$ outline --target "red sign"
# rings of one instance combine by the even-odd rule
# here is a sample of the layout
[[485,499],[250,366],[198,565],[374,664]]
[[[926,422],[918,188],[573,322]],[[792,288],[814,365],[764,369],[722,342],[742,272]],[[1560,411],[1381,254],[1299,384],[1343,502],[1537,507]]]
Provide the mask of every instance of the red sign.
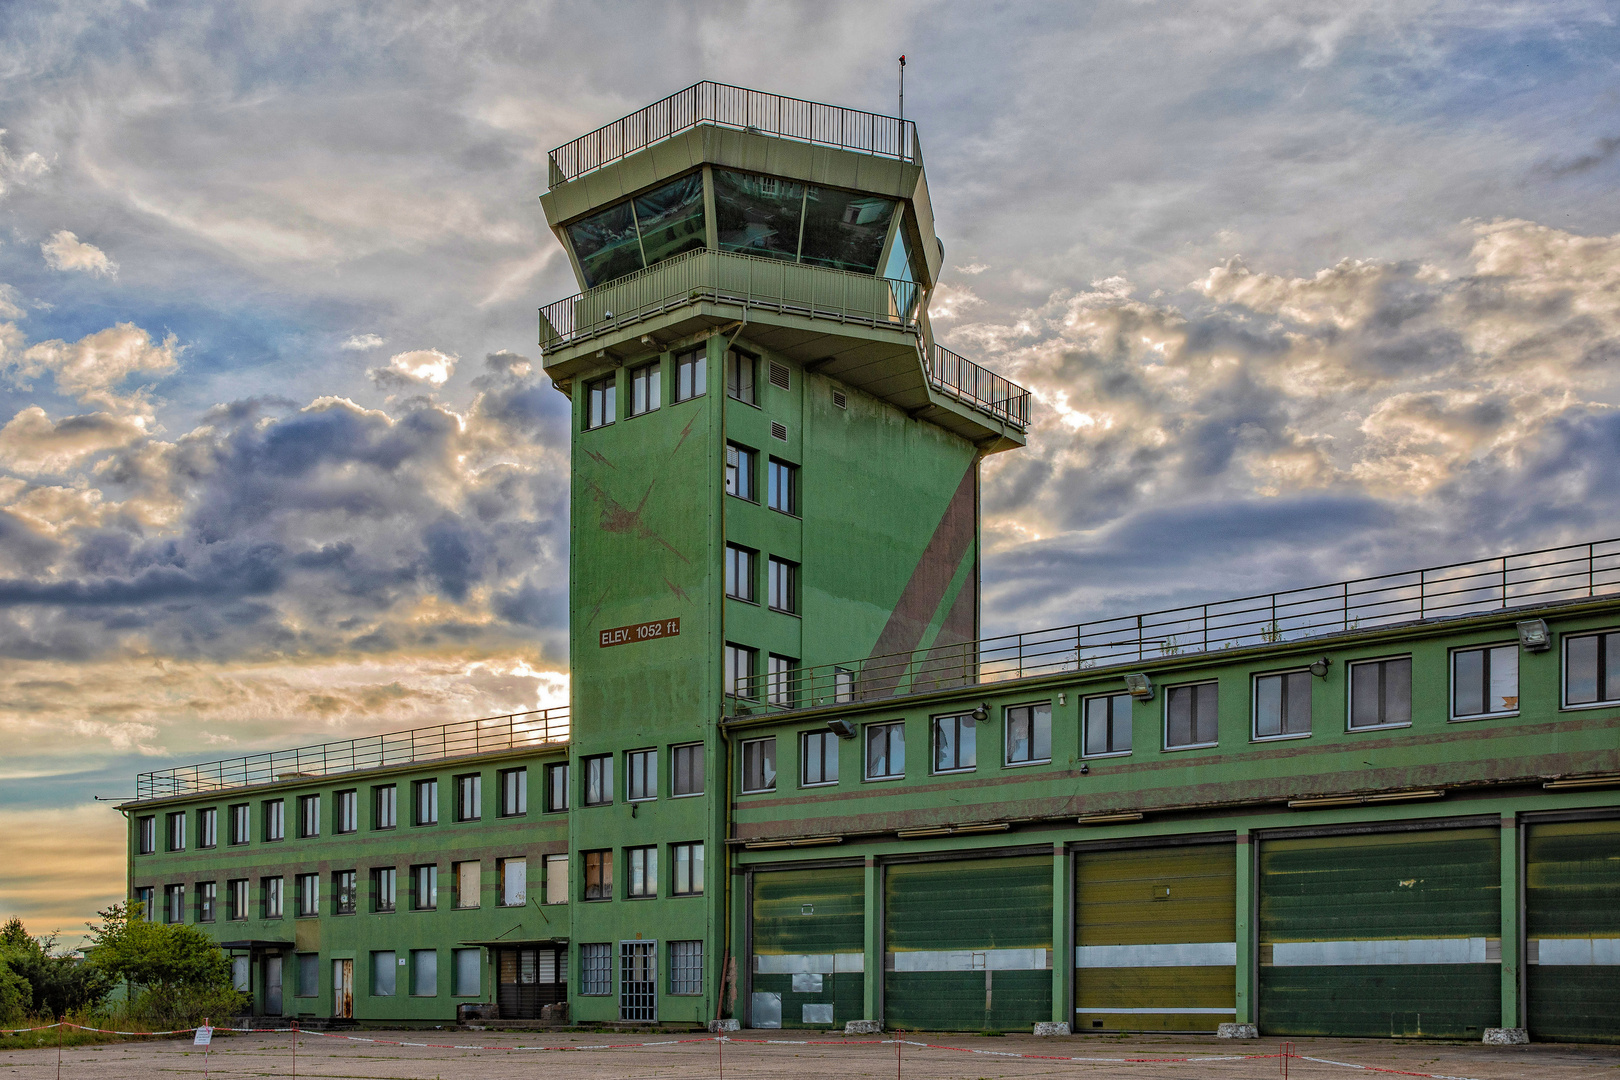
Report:
[[680,618],[674,618],[609,629],[600,632],[599,641],[600,647],[606,647],[648,641],[666,637],[678,636],[680,629]]

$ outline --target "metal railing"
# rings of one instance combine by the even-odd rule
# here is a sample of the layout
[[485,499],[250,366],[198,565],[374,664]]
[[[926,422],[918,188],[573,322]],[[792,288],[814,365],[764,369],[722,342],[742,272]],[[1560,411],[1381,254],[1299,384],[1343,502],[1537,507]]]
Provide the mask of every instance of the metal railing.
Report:
[[1358,579],[1338,583],[1087,622],[800,669],[788,675],[761,675],[743,681],[739,703],[751,709],[786,710],[877,700],[947,688],[996,683],[1036,675],[1082,671],[1237,648],[1295,642],[1400,623],[1487,613],[1504,609],[1620,594],[1620,537]]
[[318,778],[352,771],[410,764],[496,751],[565,745],[569,738],[569,709],[564,706],[389,733],[293,749],[264,752],[137,775],[137,801],[203,793],[298,778]]
[[916,283],[756,256],[703,248],[677,255],[619,279],[539,309],[539,343],[543,353],[576,344],[658,314],[696,302],[709,301],[847,323],[885,327],[917,333],[919,292]]
[[1022,430],[1027,429],[1029,418],[1030,395],[1028,390],[970,360],[936,343],[930,356],[924,356],[930,382],[936,387]]
[[549,183],[553,188],[700,124],[707,123],[907,161],[916,160],[915,124],[898,118],[704,81],[553,149],[549,156]]

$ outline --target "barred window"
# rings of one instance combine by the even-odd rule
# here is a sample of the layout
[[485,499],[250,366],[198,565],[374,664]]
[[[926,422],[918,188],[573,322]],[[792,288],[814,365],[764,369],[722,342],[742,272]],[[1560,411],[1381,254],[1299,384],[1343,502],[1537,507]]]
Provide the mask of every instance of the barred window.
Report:
[[609,943],[587,943],[580,946],[581,981],[580,994],[590,996],[604,996],[612,993],[612,964],[611,947]]
[[669,992],[673,995],[697,995],[702,993],[703,975],[703,942],[699,940],[670,942],[670,983]]

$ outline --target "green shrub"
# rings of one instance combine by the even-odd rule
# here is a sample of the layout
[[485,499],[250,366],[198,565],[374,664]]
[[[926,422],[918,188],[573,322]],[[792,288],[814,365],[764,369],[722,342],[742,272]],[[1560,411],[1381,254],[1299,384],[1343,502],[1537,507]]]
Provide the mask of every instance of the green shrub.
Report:
[[100,912],[103,922],[90,925],[89,965],[109,979],[127,981],[133,990],[124,1011],[133,1020],[160,1030],[192,1026],[205,1017],[222,1019],[239,1015],[246,1007],[246,996],[233,988],[230,958],[209,936],[193,925],[152,923],[142,919],[140,904],[119,904]]

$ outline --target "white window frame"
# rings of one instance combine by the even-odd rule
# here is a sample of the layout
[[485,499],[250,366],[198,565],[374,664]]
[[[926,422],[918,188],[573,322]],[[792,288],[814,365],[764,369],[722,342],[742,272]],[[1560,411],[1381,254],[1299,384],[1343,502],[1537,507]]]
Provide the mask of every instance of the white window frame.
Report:
[[[1038,701],[1024,702],[1003,707],[1003,746],[1002,765],[1006,768],[1019,768],[1052,763],[1051,749],[1052,731],[1052,702],[1048,699]],[[1011,714],[1015,709],[1031,709],[1031,746],[1032,756],[1026,760],[1012,760],[1010,756],[1013,744],[1010,734]],[[1046,711],[1047,746],[1048,754],[1044,757],[1033,756],[1035,744],[1035,724],[1038,711],[1044,707]]]
[[[745,740],[739,744],[738,751],[740,762],[739,776],[740,794],[758,794],[774,792],[776,788],[776,779],[779,772],[777,765],[776,736],[767,736],[760,738]],[[769,743],[771,748],[770,753],[772,772],[768,786],[748,788],[748,755],[750,748]]]
[[1261,679],[1303,674],[1310,680],[1315,678],[1310,672],[1308,666],[1251,673],[1250,681],[1251,689],[1251,740],[1257,742],[1285,741],[1312,737],[1314,727],[1315,683],[1308,682],[1310,699],[1307,709],[1307,730],[1303,732],[1262,735],[1258,729],[1260,696],[1259,685]]

